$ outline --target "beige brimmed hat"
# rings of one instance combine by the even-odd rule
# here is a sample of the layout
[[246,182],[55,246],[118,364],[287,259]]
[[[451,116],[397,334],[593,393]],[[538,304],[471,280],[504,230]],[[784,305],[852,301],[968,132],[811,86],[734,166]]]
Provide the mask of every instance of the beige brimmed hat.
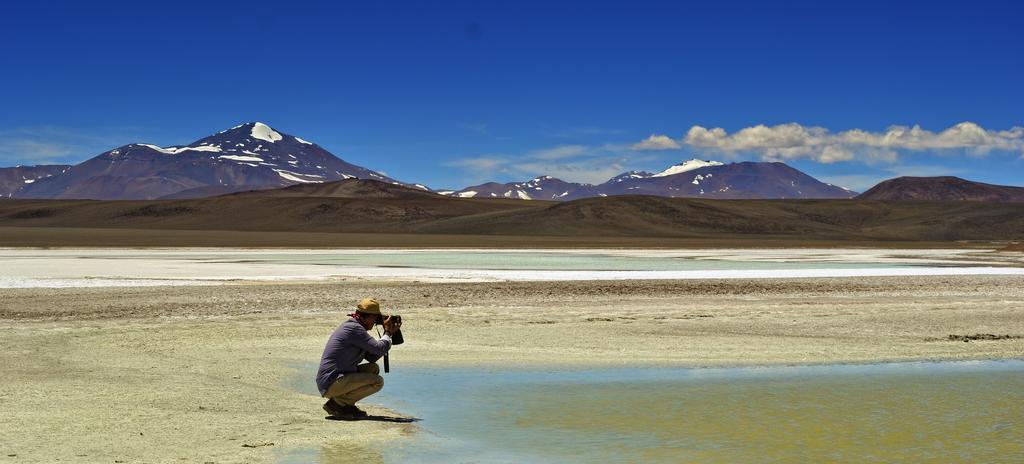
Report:
[[357,310],[362,313],[366,314],[370,314],[381,315],[379,303],[375,299],[371,298],[365,298],[360,301],[357,306]]

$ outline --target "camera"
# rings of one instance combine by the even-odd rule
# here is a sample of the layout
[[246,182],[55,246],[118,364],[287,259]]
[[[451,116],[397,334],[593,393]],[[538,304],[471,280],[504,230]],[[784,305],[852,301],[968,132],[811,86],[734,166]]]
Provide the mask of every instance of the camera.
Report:
[[[383,325],[384,321],[387,317],[391,317],[394,324],[401,324],[402,320],[400,315],[392,315],[388,316],[380,315],[378,317],[377,324]],[[392,345],[398,345],[404,343],[404,339],[401,333],[401,329],[395,331],[392,335]]]
[[[404,343],[404,339],[399,328],[392,335],[392,345],[398,345]],[[383,356],[384,372],[389,374],[390,370],[389,355],[386,354]],[[401,324],[401,315],[389,315],[393,323],[397,324]],[[383,314],[378,317],[378,324],[382,324],[386,318]]]

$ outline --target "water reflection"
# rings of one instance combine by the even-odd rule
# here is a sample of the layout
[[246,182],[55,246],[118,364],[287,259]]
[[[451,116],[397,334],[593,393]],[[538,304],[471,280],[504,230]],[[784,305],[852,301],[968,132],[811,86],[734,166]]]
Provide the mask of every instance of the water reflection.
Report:
[[307,448],[289,449],[288,451],[278,452],[275,461],[280,464],[306,464],[310,463],[333,464],[358,463],[363,464],[371,464],[384,463],[385,459],[378,449],[355,445],[349,442],[341,443],[327,444],[314,448]]

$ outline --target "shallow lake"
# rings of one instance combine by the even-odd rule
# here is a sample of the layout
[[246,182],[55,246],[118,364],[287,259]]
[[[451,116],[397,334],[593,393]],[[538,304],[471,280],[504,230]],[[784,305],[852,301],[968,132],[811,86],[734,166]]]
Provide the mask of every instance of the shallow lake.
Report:
[[898,267],[909,263],[842,261],[821,256],[814,258],[796,256],[762,259],[755,256],[747,257],[709,253],[676,255],[653,252],[649,255],[616,253],[584,253],[568,251],[454,251],[419,251],[359,253],[345,252],[303,254],[279,254],[271,252],[238,257],[223,256],[217,259],[223,262],[292,264],[309,264],[327,266],[438,269],[494,270],[559,270],[626,271],[718,270],[763,269],[812,269]]
[[[421,419],[421,432],[411,442],[385,450],[384,462],[576,463],[582,462],[1024,462],[1024,361],[1000,361],[707,369],[661,368],[609,369],[569,371],[470,369],[430,369],[393,366],[384,391],[370,400]],[[323,463],[345,462],[344,456],[327,448],[304,455]]]
[[735,250],[374,250],[118,249],[72,250],[0,249],[0,288],[212,284],[238,280],[289,280],[369,278],[441,281],[662,279],[889,276],[910,275],[1024,275],[1024,260],[995,254],[973,253],[968,250],[837,250],[789,249]]

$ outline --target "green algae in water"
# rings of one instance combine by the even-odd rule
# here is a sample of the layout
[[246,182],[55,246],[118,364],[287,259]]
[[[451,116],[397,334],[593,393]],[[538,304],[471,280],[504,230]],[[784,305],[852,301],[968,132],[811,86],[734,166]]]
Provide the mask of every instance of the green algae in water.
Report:
[[1004,363],[918,363],[872,366],[832,366],[808,368],[727,369],[711,370],[659,369],[528,373],[503,371],[486,373],[454,372],[447,374],[417,370],[394,381],[421,383],[393,389],[386,399],[423,417],[423,436],[414,443],[385,453],[385,462],[935,462],[1024,462],[1024,363]]
[[517,388],[506,393],[510,400],[523,406],[507,417],[528,432],[520,442],[505,442],[514,447],[527,447],[544,455],[568,458],[588,456],[652,462],[742,462],[877,461],[892,462],[1009,461],[1024,459],[1024,376],[1013,373],[993,373],[982,378],[969,374],[951,374],[936,380],[922,376],[891,378],[876,375],[853,379],[814,379],[725,382],[709,382],[696,385],[662,382],[637,385],[627,383]]

